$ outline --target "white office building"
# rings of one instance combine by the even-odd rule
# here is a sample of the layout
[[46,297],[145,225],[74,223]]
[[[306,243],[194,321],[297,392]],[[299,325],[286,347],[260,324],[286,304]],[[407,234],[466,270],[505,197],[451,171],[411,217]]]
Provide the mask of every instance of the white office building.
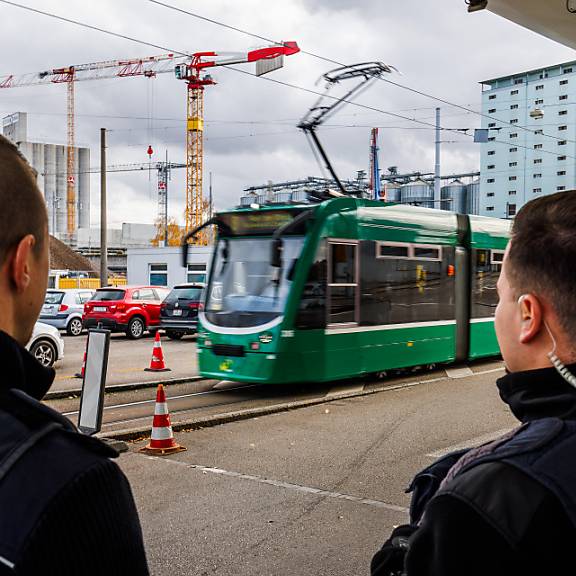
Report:
[[481,145],[480,215],[511,219],[526,202],[539,196],[576,188],[576,60],[553,66],[484,81],[482,97],[482,127],[488,130],[488,142]]

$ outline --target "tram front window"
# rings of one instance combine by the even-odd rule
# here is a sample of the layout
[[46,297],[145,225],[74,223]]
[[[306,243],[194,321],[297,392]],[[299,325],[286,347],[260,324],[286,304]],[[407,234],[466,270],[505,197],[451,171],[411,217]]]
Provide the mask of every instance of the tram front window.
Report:
[[213,271],[208,288],[205,311],[206,319],[213,324],[224,327],[253,327],[268,323],[283,314],[292,281],[293,268],[300,254],[304,241],[303,237],[285,237],[283,241],[282,267],[280,271],[280,279],[276,280],[279,269],[271,266],[270,262],[272,238],[240,238],[220,239],[215,253]]

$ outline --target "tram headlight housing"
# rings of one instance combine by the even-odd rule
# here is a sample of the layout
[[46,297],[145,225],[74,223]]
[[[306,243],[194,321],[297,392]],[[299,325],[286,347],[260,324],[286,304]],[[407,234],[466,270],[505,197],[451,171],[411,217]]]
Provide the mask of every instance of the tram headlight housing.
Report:
[[250,345],[250,350],[253,351],[258,351],[260,348],[260,343],[258,342],[251,342]]

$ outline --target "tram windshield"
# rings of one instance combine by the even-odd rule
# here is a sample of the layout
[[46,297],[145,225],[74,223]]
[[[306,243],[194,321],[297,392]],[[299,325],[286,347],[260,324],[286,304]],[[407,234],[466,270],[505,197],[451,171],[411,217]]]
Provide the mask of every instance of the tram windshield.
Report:
[[221,238],[216,248],[212,274],[208,286],[205,310],[207,320],[216,325],[224,327],[252,327],[265,324],[283,314],[292,281],[294,267],[300,255],[304,241],[303,237],[283,237],[282,269],[272,267],[270,263],[271,248],[273,240],[269,238]]

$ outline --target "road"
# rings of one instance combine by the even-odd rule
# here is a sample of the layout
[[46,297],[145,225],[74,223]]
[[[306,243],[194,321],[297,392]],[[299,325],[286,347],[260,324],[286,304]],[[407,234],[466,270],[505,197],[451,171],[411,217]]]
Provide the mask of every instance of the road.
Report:
[[[195,336],[185,336],[181,341],[174,341],[162,336],[162,348],[166,364],[172,371],[161,373],[147,372],[143,369],[150,367],[154,338],[148,335],[140,340],[130,340],[123,334],[112,334],[108,370],[107,386],[136,382],[156,381],[160,379],[183,378],[198,375]],[[57,391],[77,389],[81,387],[81,380],[74,376],[80,371],[86,344],[87,335],[76,337],[64,336],[65,346],[65,353],[63,361],[56,363],[56,378],[51,391]]]
[[[131,482],[141,517],[152,574],[191,575],[305,575],[367,574],[371,556],[394,526],[406,520],[409,501],[403,490],[414,473],[446,451],[459,446],[483,442],[511,428],[516,422],[500,400],[494,382],[503,373],[501,363],[467,369],[449,371],[452,377],[422,374],[393,380],[385,392],[332,401],[305,408],[176,434],[177,440],[189,450],[167,457],[150,457],[137,452],[144,442],[135,442],[119,462]],[[226,390],[230,400],[259,405],[287,397],[288,392],[258,394]],[[311,392],[328,400],[350,388],[358,394],[387,382],[353,382]],[[174,408],[173,419],[195,411],[228,409],[225,402],[215,408],[212,401],[203,406],[193,405],[197,400],[169,400],[169,406]],[[178,396],[179,391],[170,386],[170,395]]]

